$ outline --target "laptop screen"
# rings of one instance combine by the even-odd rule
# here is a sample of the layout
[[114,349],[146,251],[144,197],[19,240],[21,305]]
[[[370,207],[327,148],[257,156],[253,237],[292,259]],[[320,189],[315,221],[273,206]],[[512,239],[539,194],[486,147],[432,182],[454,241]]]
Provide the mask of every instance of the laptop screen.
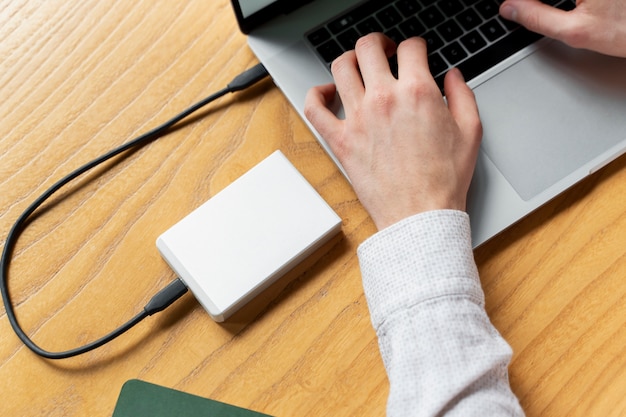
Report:
[[242,15],[244,19],[248,17],[275,2],[272,0],[245,0],[239,2],[241,9]]
[[288,13],[313,0],[231,0],[237,19],[240,28],[243,33],[248,33],[255,28],[280,15]]

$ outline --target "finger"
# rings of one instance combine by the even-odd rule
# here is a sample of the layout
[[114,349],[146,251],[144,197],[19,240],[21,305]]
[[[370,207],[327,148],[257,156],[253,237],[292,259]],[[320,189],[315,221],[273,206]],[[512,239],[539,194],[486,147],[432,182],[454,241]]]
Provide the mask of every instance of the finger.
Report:
[[500,7],[500,14],[505,18],[516,22],[530,30],[555,39],[567,42],[572,22],[572,14],[540,2],[537,0],[506,0]]
[[397,50],[398,66],[398,78],[401,79],[408,76],[416,76],[420,77],[425,76],[432,78],[428,64],[426,42],[420,38],[410,38],[400,43]]
[[444,88],[450,112],[466,138],[474,144],[477,150],[482,134],[482,128],[478,108],[473,91],[467,85],[461,73],[457,68],[452,68],[446,75],[444,81]]
[[336,84],[337,91],[347,112],[348,112],[360,102],[365,92],[362,78],[359,70],[355,52],[353,51],[348,51],[333,61],[331,67],[331,71]]
[[336,90],[334,84],[327,84],[311,88],[307,93],[305,100],[304,112],[305,116],[322,137],[329,142],[329,145],[333,146],[331,142],[336,138],[341,127],[341,121],[328,109],[334,99]]
[[380,33],[371,33],[359,39],[356,44],[355,51],[362,77],[365,87],[377,82],[387,80],[394,80],[389,64],[388,59],[395,51],[396,47],[393,41]]

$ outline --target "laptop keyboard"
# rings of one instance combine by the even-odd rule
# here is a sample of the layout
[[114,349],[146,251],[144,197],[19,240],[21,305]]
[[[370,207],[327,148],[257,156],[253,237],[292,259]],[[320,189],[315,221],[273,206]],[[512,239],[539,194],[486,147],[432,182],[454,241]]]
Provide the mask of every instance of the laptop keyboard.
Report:
[[[543,37],[499,16],[498,11],[502,0],[368,0],[336,18],[308,32],[306,37],[322,60],[330,67],[330,63],[345,51],[353,49],[358,38],[371,32],[382,32],[398,43],[409,37],[419,36],[426,39],[430,71],[443,92],[443,79],[447,70],[455,66],[460,69],[468,81],[527,46]],[[575,6],[575,0],[543,0],[544,2],[565,10],[572,10]],[[397,76],[397,64],[394,57],[390,61],[392,70]]]

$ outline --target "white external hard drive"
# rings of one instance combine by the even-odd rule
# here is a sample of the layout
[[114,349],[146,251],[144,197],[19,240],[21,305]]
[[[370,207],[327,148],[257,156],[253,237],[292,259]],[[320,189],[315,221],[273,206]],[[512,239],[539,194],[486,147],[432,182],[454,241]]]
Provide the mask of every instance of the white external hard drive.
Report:
[[157,246],[162,256],[188,287],[214,320],[222,322],[290,269],[335,235],[341,229],[341,219],[280,151],[276,151],[157,238]]

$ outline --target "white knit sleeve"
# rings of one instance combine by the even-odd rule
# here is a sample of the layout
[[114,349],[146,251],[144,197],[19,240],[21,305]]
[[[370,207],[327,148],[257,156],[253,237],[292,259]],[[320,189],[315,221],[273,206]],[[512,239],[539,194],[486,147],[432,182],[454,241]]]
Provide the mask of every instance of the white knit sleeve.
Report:
[[523,412],[509,385],[507,368],[512,354],[511,349],[490,322],[484,308],[484,298],[472,252],[469,218],[466,213],[452,210],[424,212],[404,220],[374,235],[359,247],[358,252],[364,287],[373,325],[378,335],[380,349],[390,383],[390,393],[387,406],[387,416],[522,416]]

